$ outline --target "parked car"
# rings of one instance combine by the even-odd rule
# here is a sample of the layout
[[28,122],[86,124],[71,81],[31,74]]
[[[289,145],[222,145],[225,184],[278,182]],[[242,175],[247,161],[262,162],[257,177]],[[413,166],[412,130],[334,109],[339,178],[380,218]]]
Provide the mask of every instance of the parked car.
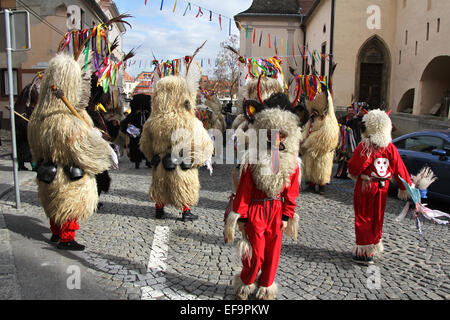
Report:
[[408,170],[411,175],[417,174],[424,166],[429,166],[438,178],[429,188],[428,196],[435,199],[442,200],[446,202],[450,202],[450,130],[438,130],[434,131],[426,131],[416,132],[404,135],[393,140],[393,143],[397,148]]

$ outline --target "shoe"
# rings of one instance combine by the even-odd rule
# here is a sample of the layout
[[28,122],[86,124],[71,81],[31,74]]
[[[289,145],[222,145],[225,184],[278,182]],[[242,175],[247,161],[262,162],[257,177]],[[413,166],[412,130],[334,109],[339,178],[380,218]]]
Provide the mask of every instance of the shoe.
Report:
[[140,163],[136,162],[135,165],[135,169],[139,169],[140,167]]
[[240,300],[244,301],[248,300],[248,294],[244,292],[240,292],[242,293],[237,293],[236,296],[236,300]]
[[318,192],[320,195],[324,195],[325,193],[325,186],[319,186],[319,188]]
[[315,192],[315,184],[308,183],[307,186],[306,190],[304,191],[309,192]]
[[19,171],[29,171],[29,169],[24,166],[23,167],[19,167],[18,170]]
[[83,251],[85,248],[85,246],[77,243],[74,239],[73,241],[67,242],[60,242],[57,247],[57,248],[62,250],[79,251]]
[[352,258],[352,261],[359,264],[369,265],[374,264],[374,260],[373,256],[365,257],[367,256],[358,256],[354,255]]
[[163,219],[165,215],[164,208],[156,208],[156,216],[155,214],[156,219]]
[[180,220],[185,221],[190,221],[197,220],[199,216],[192,214],[190,210],[189,210],[182,212],[182,219]]
[[59,241],[60,237],[59,235],[52,235],[51,239],[49,240],[54,243],[55,243]]

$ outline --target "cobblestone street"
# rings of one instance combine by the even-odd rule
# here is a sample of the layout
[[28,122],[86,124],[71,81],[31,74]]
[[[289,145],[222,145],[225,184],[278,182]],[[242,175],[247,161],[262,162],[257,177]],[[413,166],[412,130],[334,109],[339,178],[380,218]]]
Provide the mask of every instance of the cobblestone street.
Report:
[[[81,287],[94,286],[104,293],[106,299],[153,299],[226,300],[235,299],[231,278],[241,270],[235,247],[224,244],[222,233],[223,227],[223,215],[231,188],[231,165],[215,165],[213,176],[204,167],[200,171],[201,185],[200,202],[192,211],[200,216],[199,221],[183,223],[177,219],[182,215],[169,207],[166,220],[155,220],[155,209],[148,199],[148,191],[151,181],[151,170],[146,168],[135,170],[128,159],[121,161],[120,170],[112,172],[112,185],[110,193],[101,195],[102,208],[85,223],[81,222],[76,241],[86,245],[86,251],[79,253],[62,252],[49,242],[50,234],[48,223],[38,199],[34,180],[30,179],[21,186],[22,209],[14,210],[14,191],[6,193],[0,200],[0,280],[0,296],[4,299],[40,299],[23,289],[24,276],[20,264],[33,264],[37,256],[45,260],[46,255],[63,256],[68,265],[74,265],[86,270],[81,279]],[[300,216],[299,240],[295,241],[285,237],[276,281],[279,287],[278,300],[403,299],[437,300],[450,298],[450,264],[448,226],[423,222],[423,237],[419,236],[411,216],[401,223],[394,221],[405,203],[396,199],[388,199],[383,235],[385,252],[376,262],[374,267],[358,266],[351,261],[351,249],[354,242],[353,193],[353,183],[349,180],[334,180],[327,190],[325,196],[302,192],[299,197],[297,211]],[[36,270],[36,274],[47,278],[35,279],[51,285],[65,286],[68,275],[65,268],[61,267],[60,274],[49,275]],[[13,239],[19,236],[23,238],[23,246],[31,246],[33,254],[17,256]],[[2,168],[11,161],[2,160]],[[61,299],[61,295],[50,297],[50,299]]]

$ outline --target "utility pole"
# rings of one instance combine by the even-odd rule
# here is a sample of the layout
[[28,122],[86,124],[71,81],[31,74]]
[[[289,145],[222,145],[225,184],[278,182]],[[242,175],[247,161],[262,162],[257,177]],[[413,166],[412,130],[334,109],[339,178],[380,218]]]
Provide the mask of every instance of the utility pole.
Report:
[[14,105],[14,86],[12,64],[12,49],[10,16],[11,12],[8,8],[4,10],[5,22],[6,48],[8,74],[9,92],[10,115],[11,129],[12,153],[13,168],[14,184],[15,188],[16,208],[20,209],[21,206],[19,184],[17,151],[16,138],[15,120]]

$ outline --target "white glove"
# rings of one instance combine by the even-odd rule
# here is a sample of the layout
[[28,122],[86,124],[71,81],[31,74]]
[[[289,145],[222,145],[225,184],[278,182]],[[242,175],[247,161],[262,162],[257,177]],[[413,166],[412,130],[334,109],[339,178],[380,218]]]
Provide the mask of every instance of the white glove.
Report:
[[117,154],[114,149],[110,146],[109,145],[110,150],[110,154],[113,168],[116,170],[120,169],[119,168],[118,163],[118,159]]
[[212,176],[213,172],[212,160],[210,159],[206,161],[205,160],[205,165],[208,169],[210,172],[210,176]]

